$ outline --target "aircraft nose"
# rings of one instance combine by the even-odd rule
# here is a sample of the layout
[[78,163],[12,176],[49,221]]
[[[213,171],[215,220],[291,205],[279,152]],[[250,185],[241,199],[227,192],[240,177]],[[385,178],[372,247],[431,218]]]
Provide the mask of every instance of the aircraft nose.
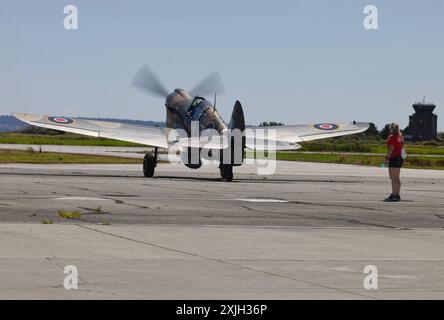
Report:
[[226,130],[226,127],[222,119],[219,114],[215,109],[214,107],[211,107],[206,110],[205,114],[205,118],[206,126],[208,129],[210,127],[217,130],[220,134],[225,128]]

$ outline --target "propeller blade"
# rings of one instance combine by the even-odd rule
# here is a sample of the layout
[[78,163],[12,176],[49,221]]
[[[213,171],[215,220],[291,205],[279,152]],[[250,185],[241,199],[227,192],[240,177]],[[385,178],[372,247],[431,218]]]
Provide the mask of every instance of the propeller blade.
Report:
[[155,94],[165,98],[169,95],[168,91],[155,74],[147,65],[143,65],[138,71],[134,77],[131,84],[136,88],[150,94]]
[[221,94],[225,92],[225,88],[222,79],[218,73],[214,72],[197,85],[190,92],[191,96],[208,96],[213,95],[216,93]]

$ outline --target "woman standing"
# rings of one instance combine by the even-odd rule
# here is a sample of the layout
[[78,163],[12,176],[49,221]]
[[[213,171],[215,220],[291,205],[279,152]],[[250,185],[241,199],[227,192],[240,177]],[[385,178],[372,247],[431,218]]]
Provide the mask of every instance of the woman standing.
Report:
[[399,129],[399,125],[395,123],[391,123],[389,127],[390,134],[387,141],[387,154],[385,164],[388,168],[392,186],[392,191],[391,195],[384,200],[387,201],[395,202],[401,200],[400,195],[401,184],[400,177],[400,170],[403,164],[403,156],[402,154],[404,139],[400,130]]

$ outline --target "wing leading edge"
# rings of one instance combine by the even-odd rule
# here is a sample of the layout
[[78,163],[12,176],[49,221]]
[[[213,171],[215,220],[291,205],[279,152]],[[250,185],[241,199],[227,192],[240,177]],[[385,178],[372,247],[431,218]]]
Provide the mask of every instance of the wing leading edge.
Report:
[[[295,150],[302,147],[297,143],[347,135],[360,133],[366,131],[369,127],[369,123],[359,122],[352,122],[350,123],[324,123],[305,125],[279,126],[273,127],[260,127],[248,128],[251,130],[247,130],[246,141],[246,146],[251,149],[280,150]],[[260,144],[255,137],[258,129],[264,130],[266,136],[267,134],[267,130],[275,130],[268,139],[262,139]]]
[[72,118],[62,117],[56,117],[33,115],[21,113],[12,113],[13,116],[24,122],[34,126],[62,131],[95,137],[100,137],[136,143],[146,145],[164,148],[170,147],[167,138],[169,129],[157,127],[136,125],[116,122],[111,122]]

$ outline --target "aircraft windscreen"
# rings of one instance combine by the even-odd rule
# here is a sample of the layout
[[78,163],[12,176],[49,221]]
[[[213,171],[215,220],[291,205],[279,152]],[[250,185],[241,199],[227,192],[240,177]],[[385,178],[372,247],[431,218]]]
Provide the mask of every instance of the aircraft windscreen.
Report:
[[205,110],[212,107],[211,103],[205,100],[205,98],[197,97],[196,97],[191,104],[189,110],[188,108],[187,115],[188,119],[193,120],[199,120]]

